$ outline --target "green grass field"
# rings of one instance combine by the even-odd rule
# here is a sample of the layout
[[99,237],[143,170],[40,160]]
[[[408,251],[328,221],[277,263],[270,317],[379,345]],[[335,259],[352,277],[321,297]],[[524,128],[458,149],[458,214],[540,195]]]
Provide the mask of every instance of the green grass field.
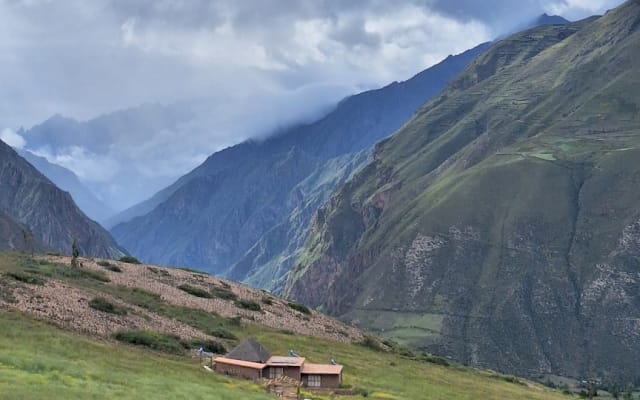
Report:
[[[64,331],[17,312],[1,311],[0,316],[0,392],[2,400],[23,399],[271,399],[259,386],[241,380],[229,379],[206,371],[199,366],[199,361],[192,358],[166,355],[106,341],[90,339]],[[358,386],[371,398],[398,399],[540,399],[566,398],[560,394],[538,387],[530,388],[522,384],[507,382],[496,375],[454,367],[442,367],[427,363],[412,361],[397,355],[373,351],[357,345],[348,345],[263,330],[255,326],[245,328],[244,334],[255,336],[274,353],[285,353],[291,347],[314,362],[326,362],[328,353],[345,365],[345,383]]]
[[[113,284],[93,270],[71,270],[63,265],[31,260],[28,256],[15,253],[0,253],[0,297],[10,304],[14,303],[13,292],[14,288],[43,285],[52,280],[62,281],[75,287],[89,289],[97,296],[112,296],[132,307],[136,305],[150,312],[180,321],[199,330],[228,340],[227,347],[247,337],[255,337],[275,354],[287,354],[289,349],[294,349],[311,363],[327,363],[331,357],[344,366],[344,384],[358,389],[359,396],[343,397],[354,399],[370,398],[387,399],[558,399],[567,398],[557,392],[516,379],[485,371],[479,371],[455,365],[446,367],[407,357],[407,350],[400,347],[391,352],[377,351],[358,344],[339,343],[314,337],[302,336],[224,317],[198,309],[170,304],[157,295],[138,288],[127,288]],[[181,347],[165,349],[164,353],[121,343],[112,338],[107,340],[65,330],[17,311],[0,310],[0,400],[28,399],[272,399],[259,385],[245,381],[227,378],[207,371]],[[430,326],[439,321],[430,318],[418,320],[407,317],[407,325]],[[306,394],[308,398],[319,399],[335,398]]]
[[183,357],[175,357],[99,340],[92,340],[73,333],[69,333],[16,312],[1,311],[0,316],[0,396],[3,400],[70,399],[238,399],[272,399],[258,386],[245,381],[229,379],[207,371],[199,365],[199,360]]

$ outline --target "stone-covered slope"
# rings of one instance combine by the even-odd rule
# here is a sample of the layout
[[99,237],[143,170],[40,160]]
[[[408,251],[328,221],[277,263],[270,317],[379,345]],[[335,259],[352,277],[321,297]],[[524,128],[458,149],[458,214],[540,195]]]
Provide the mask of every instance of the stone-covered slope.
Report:
[[214,154],[200,166],[146,202],[128,212],[129,216],[138,210],[147,213],[111,228],[114,236],[135,255],[147,261],[169,265],[187,265],[220,274],[227,271],[229,277],[262,287],[276,290],[283,287],[290,266],[303,244],[309,222],[316,209],[327,200],[331,192],[367,161],[372,145],[395,131],[427,100],[436,94],[477,55],[488,47],[482,45],[458,56],[454,56],[406,81],[346,98],[328,115],[316,122],[292,128],[263,142],[246,142]]
[[29,228],[37,242],[63,254],[70,253],[73,240],[77,240],[81,253],[87,256],[118,257],[124,254],[108,232],[95,222],[86,217],[73,201],[68,192],[63,192],[6,144],[0,141],[0,211],[12,220]]
[[628,383],[640,380],[637,364],[640,354],[640,96],[640,1],[631,1],[604,16],[562,26],[547,26],[520,33],[497,43],[456,78],[442,94],[423,107],[398,133],[375,147],[374,160],[332,196],[328,204],[315,215],[307,244],[291,273],[286,292],[291,297],[336,316],[462,362],[530,376],[547,373]]

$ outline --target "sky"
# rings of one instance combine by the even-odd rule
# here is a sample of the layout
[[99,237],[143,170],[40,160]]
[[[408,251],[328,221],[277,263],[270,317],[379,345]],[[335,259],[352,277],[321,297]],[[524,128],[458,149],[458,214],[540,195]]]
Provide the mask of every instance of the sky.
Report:
[[[73,170],[87,182],[106,182],[105,168],[89,168],[96,158],[116,166],[127,161],[135,164],[141,179],[146,176],[157,184],[118,201],[118,209],[139,200],[201,162],[208,154],[251,137],[263,137],[281,126],[318,117],[344,96],[406,79],[451,54],[458,53],[510,31],[545,12],[573,20],[600,13],[623,2],[618,0],[352,0],[0,0],[0,138],[19,148],[29,145],[17,132],[19,127],[29,128],[56,114],[82,120],[145,103],[176,104],[197,104],[198,116],[176,129],[128,132],[114,140],[112,152],[97,153],[90,147],[73,146],[32,149]],[[149,157],[137,157],[134,148],[127,160],[113,158],[121,149],[142,142]]]

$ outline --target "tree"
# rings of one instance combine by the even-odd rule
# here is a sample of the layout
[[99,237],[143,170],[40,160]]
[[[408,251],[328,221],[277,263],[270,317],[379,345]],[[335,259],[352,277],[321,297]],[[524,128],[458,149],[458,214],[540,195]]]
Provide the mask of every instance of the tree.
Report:
[[71,263],[72,267],[76,267],[78,266],[78,262],[77,258],[79,257],[80,253],[80,252],[77,241],[74,237],[72,244],[72,256]]

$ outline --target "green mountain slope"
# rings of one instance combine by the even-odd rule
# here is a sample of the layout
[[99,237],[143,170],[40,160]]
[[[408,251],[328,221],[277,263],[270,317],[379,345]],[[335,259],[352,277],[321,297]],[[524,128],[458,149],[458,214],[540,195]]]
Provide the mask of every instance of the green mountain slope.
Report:
[[287,294],[300,301],[402,341],[463,362],[530,376],[551,374],[637,384],[640,380],[637,362],[640,356],[640,228],[640,163],[640,1],[630,1],[604,16],[562,26],[547,26],[520,33],[499,42],[467,68],[441,95],[427,104],[399,132],[376,147],[373,161],[338,191],[314,219],[310,236],[287,284]]
[[36,241],[51,249],[66,254],[70,253],[73,240],[77,240],[82,255],[110,257],[119,257],[124,253],[106,230],[86,216],[76,205],[70,195],[57,187],[5,143],[0,141],[0,211],[15,221],[28,227]]

